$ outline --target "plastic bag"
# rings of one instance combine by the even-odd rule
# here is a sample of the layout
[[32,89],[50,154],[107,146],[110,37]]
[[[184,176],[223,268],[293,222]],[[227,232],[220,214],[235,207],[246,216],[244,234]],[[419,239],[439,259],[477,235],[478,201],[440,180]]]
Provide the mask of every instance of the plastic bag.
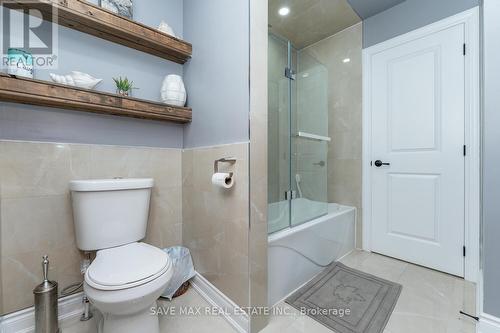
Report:
[[175,293],[182,284],[190,279],[195,276],[195,272],[192,260],[189,249],[185,247],[180,246],[170,247],[162,250],[169,255],[169,256],[173,266],[173,274],[171,279],[164,292],[161,296],[170,300]]

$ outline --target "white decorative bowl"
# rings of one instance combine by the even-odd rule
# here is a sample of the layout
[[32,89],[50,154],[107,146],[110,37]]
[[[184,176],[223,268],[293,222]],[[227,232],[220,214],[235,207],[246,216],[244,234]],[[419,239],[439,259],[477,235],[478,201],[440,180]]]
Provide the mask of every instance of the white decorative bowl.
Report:
[[64,75],[58,75],[50,72],[50,77],[54,82],[64,84],[70,86],[74,86],[83,88],[88,89],[92,89],[103,80],[101,79],[97,79],[86,73],[81,72],[77,71],[71,71],[70,74]]
[[173,28],[169,26],[166,22],[162,21],[161,22],[159,26],[158,25],[158,30],[171,36],[176,37],[175,32],[174,34]]

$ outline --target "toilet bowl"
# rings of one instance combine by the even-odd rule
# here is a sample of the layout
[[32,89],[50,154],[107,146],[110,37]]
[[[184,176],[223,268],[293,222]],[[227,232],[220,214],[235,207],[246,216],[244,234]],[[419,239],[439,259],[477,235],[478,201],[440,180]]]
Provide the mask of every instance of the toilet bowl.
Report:
[[85,272],[84,291],[92,304],[104,315],[99,332],[106,333],[159,333],[159,321],[155,309],[157,299],[164,291],[173,274],[172,264],[168,255],[160,249],[139,241],[145,238],[148,219],[151,189],[154,183],[153,179],[105,179],[101,180],[77,180],[70,183],[76,239],[78,248],[84,251],[96,251],[96,257]]
[[96,258],[85,273],[84,291],[91,302],[103,315],[102,332],[107,333],[120,333],[144,332],[159,333],[158,319],[153,310],[156,305],[157,298],[162,294],[171,278],[173,273],[171,261],[166,253],[159,249],[144,243],[133,243],[121,246],[98,251]]

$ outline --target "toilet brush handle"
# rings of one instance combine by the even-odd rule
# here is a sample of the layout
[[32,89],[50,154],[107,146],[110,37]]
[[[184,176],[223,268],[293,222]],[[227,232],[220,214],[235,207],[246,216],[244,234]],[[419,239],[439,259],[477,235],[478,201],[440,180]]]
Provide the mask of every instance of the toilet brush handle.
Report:
[[43,273],[43,277],[44,281],[48,281],[48,273],[49,263],[48,256],[44,254],[42,263]]

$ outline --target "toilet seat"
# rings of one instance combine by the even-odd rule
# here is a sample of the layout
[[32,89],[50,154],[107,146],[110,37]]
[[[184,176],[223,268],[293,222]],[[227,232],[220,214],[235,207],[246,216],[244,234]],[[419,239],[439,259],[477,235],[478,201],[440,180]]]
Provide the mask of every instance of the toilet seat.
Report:
[[95,259],[89,267],[85,275],[85,282],[90,286],[99,290],[120,290],[135,287],[149,282],[156,279],[167,271],[173,267],[169,255],[160,249],[145,243],[132,243],[125,245],[98,251]]

